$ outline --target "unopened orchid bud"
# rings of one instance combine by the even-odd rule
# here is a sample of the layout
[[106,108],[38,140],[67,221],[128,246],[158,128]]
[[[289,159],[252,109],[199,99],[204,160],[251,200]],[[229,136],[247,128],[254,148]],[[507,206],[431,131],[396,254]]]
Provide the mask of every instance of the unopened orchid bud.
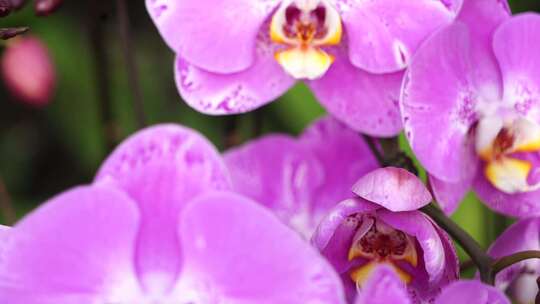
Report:
[[8,2],[11,2],[12,7],[15,11],[16,10],[20,9],[26,4],[27,0],[8,0]]
[[34,106],[40,107],[48,104],[54,92],[56,79],[54,66],[52,60],[46,47],[41,41],[36,38],[22,38],[10,44],[3,55],[1,62],[1,71],[7,87],[11,93],[22,101]]
[[13,8],[11,2],[8,0],[0,0],[0,17],[4,17],[10,14]]
[[25,33],[29,30],[29,27],[18,27],[14,28],[0,28],[0,39],[5,40],[12,38]]
[[41,16],[45,16],[49,15],[55,11],[60,7],[63,2],[62,0],[36,0],[35,5],[35,9],[36,15]]

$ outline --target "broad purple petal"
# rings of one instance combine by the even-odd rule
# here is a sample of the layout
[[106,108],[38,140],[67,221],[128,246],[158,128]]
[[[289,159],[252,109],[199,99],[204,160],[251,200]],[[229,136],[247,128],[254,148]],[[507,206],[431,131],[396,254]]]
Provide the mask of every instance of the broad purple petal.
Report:
[[439,31],[422,45],[415,56],[406,74],[400,103],[406,134],[416,155],[427,170],[438,179],[448,182],[456,182],[472,178],[476,169],[476,159],[472,141],[469,137],[470,128],[477,120],[481,114],[487,114],[493,107],[490,103],[498,101],[502,95],[501,89],[501,76],[491,46],[492,33],[498,25],[510,16],[507,1],[488,0],[464,1],[456,23]]
[[367,174],[357,181],[353,188],[353,192],[362,198],[382,206],[387,209],[395,212],[416,210],[430,203],[432,199],[431,195],[420,179],[405,169],[390,167],[375,170]]
[[[529,250],[540,250],[540,218],[534,217],[535,218],[524,219],[519,221],[508,228],[495,242],[489,249],[488,254],[494,258],[498,258],[516,253],[517,252]],[[540,274],[540,260],[532,259],[517,263],[500,272],[496,277],[496,286],[500,288],[505,288],[512,284],[515,289],[520,287],[515,285],[528,284],[523,281],[519,282],[520,277],[526,278],[531,277],[534,282]],[[535,292],[528,301],[533,302]],[[514,296],[524,296],[523,294],[519,295]],[[511,293],[516,290],[510,290]]]
[[511,303],[501,291],[491,286],[483,284],[478,281],[458,281],[445,288],[434,304],[449,304],[464,303],[487,304],[509,304]]
[[445,248],[437,230],[427,216],[420,212],[414,211],[401,212],[397,213],[385,210],[379,210],[377,214],[381,220],[394,228],[402,231],[416,238],[420,245],[423,251],[423,256],[425,267],[431,283],[438,283],[444,274],[446,265],[446,259]]
[[489,206],[492,209],[503,214],[520,218],[540,215],[540,190],[533,191],[529,192],[510,194],[505,193],[495,188],[485,177],[482,169],[482,172],[478,172],[473,184],[474,190],[482,202]]
[[515,110],[520,114],[528,116],[536,122],[540,121],[540,57],[537,55],[540,54],[540,15],[531,13],[516,16],[503,23],[495,32],[493,40],[493,48],[502,72],[504,84],[504,100],[514,106]]
[[439,179],[429,174],[429,179],[431,188],[434,196],[438,204],[445,213],[449,215],[455,212],[461,202],[465,197],[468,192],[472,186],[472,180],[465,180],[457,182],[446,182]]
[[473,141],[469,138],[469,129],[477,121],[477,114],[475,110],[479,98],[475,81],[471,74],[475,67],[470,55],[472,46],[469,33],[466,26],[458,23],[444,29],[431,38],[420,48],[408,70],[404,84],[401,100],[401,105],[405,130],[413,151],[428,172],[439,179],[446,181],[455,182],[465,179],[474,174],[477,160],[474,150]]
[[269,208],[285,223],[307,238],[311,236],[322,215],[314,216],[317,199],[314,195],[316,189],[324,180],[324,170],[308,148],[295,139],[284,135],[270,135],[228,151],[224,157],[230,171],[235,191],[251,198]]
[[411,304],[412,302],[409,296],[406,285],[398,278],[394,270],[384,264],[375,269],[359,293],[355,304]]
[[134,293],[139,289],[133,262],[139,218],[136,204],[121,192],[101,185],[75,188],[52,199],[36,211],[30,214],[9,231],[7,240],[2,246],[0,264],[2,271],[0,278],[0,302],[20,304],[40,303],[53,304],[68,304],[73,303],[90,304],[99,299],[114,301],[114,295],[126,288]]
[[296,81],[286,74],[274,58],[271,49],[265,49],[261,47],[252,66],[243,71],[230,74],[220,74],[209,72],[197,67],[180,57],[176,58],[175,71],[176,84],[183,99],[193,108],[203,113],[215,115],[247,112],[272,101],[289,89]]
[[449,1],[419,0],[415,1],[383,0],[381,1],[363,1],[353,5],[343,13],[343,20],[349,39],[349,57],[353,64],[359,68],[374,73],[389,73],[398,71],[406,68],[419,45],[432,33],[441,27],[450,23],[456,16],[461,4],[461,0]]
[[268,211],[250,200],[231,193],[216,193],[201,197],[192,203],[181,216],[179,233],[183,244],[184,265],[181,277],[188,280],[181,282],[189,291],[202,294],[209,299],[208,303],[226,302],[231,304],[250,303],[268,304],[273,303],[289,304],[306,303],[319,303],[338,304],[345,303],[342,286],[339,278],[330,265],[310,246],[295,233],[284,225]]
[[403,73],[386,74],[380,75],[371,74],[355,67],[350,63],[342,49],[340,54],[322,79],[309,82],[310,86],[321,103],[330,113],[356,131],[375,136],[387,137],[397,135],[402,128],[398,103],[401,84]]
[[137,204],[141,213],[141,225],[137,240],[136,263],[137,270],[145,287],[151,283],[153,273],[160,272],[170,275],[163,279],[162,285],[173,284],[181,266],[181,247],[176,232],[178,217],[182,209],[191,199],[209,190],[230,189],[229,177],[222,160],[215,148],[201,135],[190,129],[171,124],[154,126],[140,131],[123,142],[103,164],[96,177],[96,182],[108,183],[125,191]]
[[252,65],[255,60],[255,54],[256,38],[267,18],[279,1],[275,0],[264,1],[260,0],[167,0],[146,0],[146,5],[149,13],[165,41],[175,52],[195,66],[210,71],[224,73],[238,72],[246,69]]

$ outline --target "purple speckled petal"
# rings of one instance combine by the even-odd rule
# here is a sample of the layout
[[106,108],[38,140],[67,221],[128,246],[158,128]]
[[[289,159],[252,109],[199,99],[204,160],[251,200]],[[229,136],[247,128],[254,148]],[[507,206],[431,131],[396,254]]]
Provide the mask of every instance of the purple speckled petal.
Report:
[[311,303],[345,304],[342,284],[338,276],[329,264],[310,246],[295,233],[284,225],[267,210],[247,199],[231,193],[215,193],[200,197],[187,207],[181,218],[179,233],[183,243],[184,263],[180,285],[184,285],[188,291],[200,294],[202,298],[196,299],[196,303],[224,303],[239,304],[252,303],[271,304],[275,303],[286,304]]
[[540,190],[528,192],[512,194],[509,194],[499,191],[484,177],[483,170],[479,171],[473,183],[474,190],[482,202],[489,206],[492,209],[503,214],[515,217],[527,217],[540,215]]
[[355,304],[413,304],[409,296],[406,285],[398,278],[394,270],[385,265],[381,265],[374,270],[358,295]]
[[416,210],[430,203],[432,199],[431,195],[420,179],[405,169],[390,167],[375,170],[362,177],[353,187],[353,192],[362,198],[382,206],[387,209],[395,212]]
[[404,85],[400,102],[406,134],[416,155],[427,170],[438,179],[449,182],[456,182],[469,179],[473,176],[477,165],[472,141],[468,136],[469,129],[478,119],[478,111],[485,112],[494,106],[488,104],[502,97],[500,73],[491,48],[491,40],[494,29],[510,15],[506,1],[484,0],[476,1],[465,1],[459,16],[459,22],[440,31],[426,41],[414,57],[404,81]]
[[133,261],[139,217],[136,204],[125,195],[117,190],[102,186],[91,186],[70,190],[52,199],[20,222],[12,229],[0,248],[0,268],[3,272],[0,276],[0,302],[16,304],[69,304],[73,303],[90,304],[102,301],[113,303],[115,293],[131,289],[134,294],[139,288]]
[[417,211],[410,211],[397,213],[385,210],[379,210],[377,213],[380,219],[389,225],[410,235],[416,237],[423,251],[424,262],[426,270],[429,276],[431,283],[438,283],[445,273],[446,261],[445,248],[437,230],[429,218],[422,213]]
[[528,116],[536,122],[540,121],[540,59],[538,55],[540,52],[540,14],[529,13],[516,16],[503,23],[495,32],[493,40],[493,48],[501,69],[504,81],[504,100],[509,103],[514,105],[515,110],[521,114]]
[[[520,251],[531,250],[540,250],[540,218],[537,217],[521,220],[509,227],[495,242],[490,248],[488,252],[492,257],[498,258],[512,254]],[[540,276],[540,261],[536,259],[530,259],[513,265],[496,275],[496,286],[502,289],[510,288],[509,293],[518,298],[524,303],[533,303],[536,294],[538,290],[535,283],[537,277]],[[528,285],[523,279],[527,280],[529,277],[533,284],[532,292],[525,292],[522,290],[518,293],[515,292],[524,286],[519,285]]]
[[451,304],[464,303],[487,304],[509,304],[511,303],[507,297],[500,291],[492,286],[486,285],[478,281],[458,281],[445,288],[434,304]]
[[279,0],[225,0],[146,0],[146,5],[149,13],[167,44],[178,54],[193,64],[208,71],[227,73],[237,72],[247,69],[255,60],[255,52],[256,38],[272,10],[279,4]]
[[[254,140],[245,145],[228,151],[224,157],[230,171],[235,191],[253,199],[269,208],[285,223],[305,237],[309,238],[318,224],[320,217],[316,218],[313,213],[316,203],[314,195],[315,190],[323,180],[324,170],[308,148],[300,144],[296,139],[283,135],[270,135],[260,139]],[[337,199],[334,203],[340,202]]]
[[97,174],[96,183],[107,183],[124,190],[137,204],[141,213],[142,220],[137,242],[136,261],[137,272],[141,275],[142,284],[146,287],[154,272],[165,271],[171,275],[163,280],[162,285],[172,284],[181,266],[180,246],[176,231],[178,216],[182,209],[191,199],[209,190],[230,189],[229,176],[221,157],[215,148],[201,135],[188,128],[170,124],[171,125],[159,125],[145,129],[133,135],[118,147],[104,163]]
[[247,112],[272,101],[286,91],[294,84],[295,80],[286,74],[271,54],[257,56],[253,65],[245,71],[231,74],[217,74],[200,69],[177,56],[175,68],[176,84],[183,99],[193,108],[203,113],[215,115]]
[[398,104],[399,94],[403,73],[377,75],[368,73],[353,66],[341,49],[341,53],[322,79],[309,82],[310,86],[321,103],[330,113],[356,131],[375,136],[387,137],[397,135],[402,129],[400,114]]
[[439,179],[429,174],[429,179],[431,188],[434,196],[438,204],[444,212],[448,215],[454,213],[457,208],[468,192],[471,188],[472,184],[472,180],[464,180],[457,182],[446,182]]
[[382,0],[380,1],[362,1],[352,5],[343,14],[343,20],[349,39],[349,57],[354,65],[364,70],[374,73],[390,73],[405,69],[421,42],[437,29],[448,24],[454,19],[461,4],[460,0],[446,2],[430,0],[404,1],[398,0]]

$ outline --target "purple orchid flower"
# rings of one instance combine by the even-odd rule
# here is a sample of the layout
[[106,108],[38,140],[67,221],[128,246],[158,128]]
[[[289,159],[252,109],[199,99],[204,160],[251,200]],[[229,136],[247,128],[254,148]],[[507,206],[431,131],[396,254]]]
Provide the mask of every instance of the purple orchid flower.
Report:
[[447,213],[453,212],[464,195],[472,186],[481,199],[496,211],[517,217],[536,215],[540,214],[540,55],[540,18],[538,14],[527,13],[510,18],[510,12],[505,0],[466,0],[455,24],[440,31],[423,44],[412,61],[406,77],[401,102],[405,130],[414,152],[430,174],[435,196]]
[[340,201],[352,197],[351,187],[361,176],[379,167],[378,164],[362,137],[333,118],[327,117],[316,122],[311,126],[297,139],[281,134],[269,135],[228,151],[224,157],[230,171],[235,191],[247,196],[273,210],[279,218],[302,235],[305,239],[310,239],[317,226],[325,215]]
[[[519,304],[527,304],[535,302],[535,298],[538,293],[538,287],[536,281],[540,274],[540,261],[536,259],[530,259],[515,264],[499,273],[496,277],[496,286],[504,290]],[[524,219],[514,224],[504,232],[490,248],[488,253],[494,258],[498,258],[522,251],[531,250],[540,250],[540,218],[536,217],[534,218]]]
[[192,130],[173,125],[161,125],[141,131],[122,144],[105,162],[92,185],[75,188],[55,197],[8,231],[0,231],[0,303],[25,304],[53,304],[158,303],[162,304],[271,303],[345,303],[340,280],[329,264],[308,244],[265,209],[248,199],[227,191],[231,187],[227,171],[219,154],[206,140]]
[[247,112],[271,101],[285,92],[299,79],[305,80],[328,111],[356,130],[378,136],[394,136],[402,129],[398,101],[403,72],[419,44],[430,34],[453,20],[460,8],[462,0],[420,0],[412,1],[390,0],[366,1],[332,0],[146,0],[147,8],[165,41],[177,54],[175,67],[177,87],[188,104],[202,112],[215,115]]
[[385,168],[376,170],[361,178],[353,188],[358,197],[346,200],[337,205],[320,224],[313,238],[312,242],[330,262],[342,277],[349,302],[352,303],[358,290],[362,290],[371,273],[381,265],[386,265],[399,277],[400,281],[407,285],[407,291],[415,304],[433,299],[443,286],[458,278],[459,269],[457,257],[451,241],[444,231],[435,224],[428,216],[417,210],[431,201],[431,194],[417,177],[405,170],[396,168]]
[[[379,266],[368,279],[365,286],[360,292],[355,304],[384,304],[388,303],[397,304],[412,304],[413,302],[407,292],[406,286],[401,282],[392,269],[386,266]],[[459,304],[463,303],[488,304],[510,304],[509,299],[499,290],[491,286],[482,283],[478,281],[468,280],[464,280],[454,282],[445,287],[432,303],[437,304]]]

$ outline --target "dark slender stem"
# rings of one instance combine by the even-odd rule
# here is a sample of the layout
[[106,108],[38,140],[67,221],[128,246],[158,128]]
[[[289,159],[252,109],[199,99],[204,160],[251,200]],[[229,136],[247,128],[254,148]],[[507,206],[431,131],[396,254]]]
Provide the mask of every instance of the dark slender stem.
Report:
[[385,166],[386,165],[385,156],[381,153],[382,151],[378,148],[376,142],[375,144],[375,139],[367,135],[363,134],[362,135],[362,136],[368,145],[369,148],[376,159],[381,166]]
[[237,115],[233,115],[233,116],[226,117],[224,132],[224,148],[227,149],[232,147],[238,145],[240,141],[238,131],[238,121],[239,117]]
[[492,265],[492,258],[487,255],[482,247],[469,234],[453,221],[445,215],[442,211],[432,204],[431,204],[422,208],[422,211],[428,215],[454,239],[466,252],[477,266],[480,273],[481,278],[484,283],[493,285],[494,280]]
[[464,272],[474,268],[476,268],[476,264],[471,260],[467,260],[467,261],[462,262],[460,266],[460,272]]
[[530,250],[528,251],[524,251],[515,253],[498,259],[493,262],[492,266],[493,272],[493,276],[494,276],[501,271],[510,266],[524,260],[531,259],[540,259],[540,251]]
[[137,63],[135,57],[132,37],[130,27],[130,22],[126,0],[116,0],[118,14],[119,28],[122,44],[123,53],[126,61],[126,66],[129,86],[130,86],[133,96],[133,102],[137,123],[139,128],[146,126],[146,117],[144,109],[143,94],[140,85]]
[[15,223],[17,219],[15,209],[12,203],[11,196],[10,196],[6,186],[2,178],[0,176],[0,211],[6,223],[6,224],[11,225]]
[[116,134],[113,116],[113,107],[111,98],[110,77],[110,63],[107,55],[104,26],[105,14],[106,9],[102,6],[104,1],[89,1],[90,8],[89,20],[88,25],[91,45],[94,63],[94,70],[96,82],[97,95],[105,143],[108,151],[112,150],[116,144]]

